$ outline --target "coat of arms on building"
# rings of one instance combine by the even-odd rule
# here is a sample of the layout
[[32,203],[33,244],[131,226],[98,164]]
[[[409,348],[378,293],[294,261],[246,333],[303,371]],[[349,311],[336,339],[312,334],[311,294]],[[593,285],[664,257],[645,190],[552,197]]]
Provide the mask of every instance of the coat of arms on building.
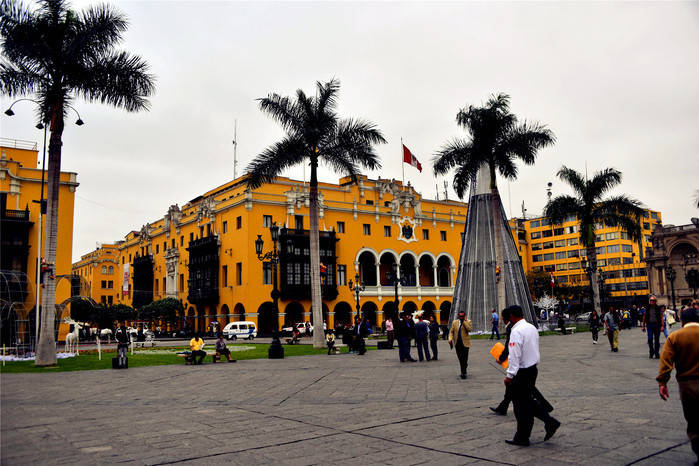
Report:
[[416,221],[408,217],[404,217],[404,218],[400,220],[398,224],[400,233],[398,239],[407,243],[418,241],[415,235],[415,231]]

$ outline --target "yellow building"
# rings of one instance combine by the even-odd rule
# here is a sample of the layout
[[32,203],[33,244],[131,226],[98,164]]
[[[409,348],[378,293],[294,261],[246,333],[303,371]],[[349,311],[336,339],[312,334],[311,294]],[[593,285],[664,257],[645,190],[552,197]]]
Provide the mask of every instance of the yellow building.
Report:
[[85,255],[81,256],[81,260],[73,264],[73,274],[79,276],[87,285],[91,291],[90,297],[95,301],[101,304],[108,306],[118,302],[119,291],[117,278],[119,274],[119,250],[115,245],[105,244],[99,248]]
[[[649,292],[648,282],[644,255],[646,248],[652,246],[651,235],[655,225],[662,224],[661,212],[646,210],[641,221],[642,237],[640,241],[632,241],[622,229],[597,225],[596,232],[597,263],[604,301],[623,302],[628,295],[632,300],[645,300]],[[561,225],[551,225],[550,219],[542,217],[527,219],[513,219],[511,225],[516,223],[520,231],[519,238],[520,253],[526,263],[525,272],[547,272],[553,274],[556,285],[589,285],[589,281],[583,269],[583,260],[586,256],[586,250],[579,243],[579,221],[575,218],[570,218]]]
[[[257,321],[261,334],[286,324],[311,320],[308,185],[301,181],[281,178],[252,191],[246,189],[244,176],[214,189],[180,206],[172,205],[164,216],[128,233],[124,239],[86,255],[74,265],[74,270],[92,283],[92,296],[97,302],[112,296],[94,285],[113,279],[102,272],[112,264],[111,251],[118,251],[117,268],[113,280],[115,304],[124,303],[137,308],[154,300],[172,297],[181,301],[185,308],[184,323],[196,330],[207,330],[212,320],[222,325],[231,320]],[[348,285],[357,275],[366,288],[361,294],[361,310],[373,324],[380,324],[393,309],[395,288],[390,276],[396,262],[402,281],[398,286],[399,309],[432,311],[443,321],[448,318],[466,214],[466,203],[429,200],[395,180],[372,180],[362,177],[357,184],[345,177],[337,184],[319,183],[321,245],[321,263],[327,268],[323,280],[323,314],[328,326],[349,322],[355,311],[355,298]],[[254,245],[258,235],[265,241],[264,251],[272,249],[269,227],[274,223],[280,226],[278,280],[280,296],[277,316],[270,297],[273,287],[273,264],[258,260]]]
[[[42,171],[38,166],[38,148],[37,143],[0,138],[0,239],[1,243],[0,258],[0,299],[1,335],[2,343],[11,346],[31,344],[34,338],[35,320],[34,310],[36,299],[36,274]],[[78,185],[76,173],[60,172],[58,231],[55,271],[57,277],[56,302],[59,311],[71,296],[71,265],[74,201],[75,191]],[[45,228],[45,216],[41,220]],[[44,185],[44,198],[46,193]]]

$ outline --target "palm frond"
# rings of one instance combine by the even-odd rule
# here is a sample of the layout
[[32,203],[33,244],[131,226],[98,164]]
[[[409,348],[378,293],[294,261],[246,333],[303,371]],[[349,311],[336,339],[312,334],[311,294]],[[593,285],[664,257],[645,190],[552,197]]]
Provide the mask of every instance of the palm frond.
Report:
[[443,175],[447,173],[452,169],[460,165],[469,164],[472,159],[478,158],[478,154],[473,149],[473,142],[460,139],[454,139],[444,144],[437,152],[432,159],[433,169],[435,176],[439,175]]
[[580,202],[577,198],[567,195],[560,195],[549,201],[545,207],[543,215],[550,218],[554,225],[559,225],[563,224],[566,218],[571,215],[577,215],[582,209]]
[[468,189],[476,180],[478,171],[484,164],[479,160],[474,158],[458,167],[455,173],[453,181],[453,187],[459,199],[463,199]]
[[613,227],[620,226],[635,240],[639,239],[641,234],[640,221],[644,212],[642,203],[625,195],[613,196],[607,200],[596,204],[591,212],[595,222],[607,225]]
[[608,191],[621,183],[622,177],[621,172],[613,168],[609,168],[596,172],[590,181],[589,180],[588,188],[593,199],[598,200]]
[[325,84],[319,81],[316,84],[318,93],[317,102],[317,112],[320,114],[327,112],[332,112],[336,109],[338,96],[340,87],[340,81],[334,78]]
[[303,161],[308,154],[307,148],[299,136],[295,137],[287,137],[267,148],[251,162],[246,169],[248,176],[246,181],[248,189],[256,189],[265,183],[270,182],[286,169]]
[[581,174],[575,170],[567,167],[563,165],[560,170],[557,172],[557,176],[563,181],[567,183],[573,189],[577,195],[581,197],[585,196],[587,189],[587,184]]
[[107,5],[89,7],[82,11],[76,25],[75,37],[72,41],[70,55],[83,56],[81,55],[96,57],[107,53],[122,40],[122,35],[127,29],[128,24],[125,16],[113,10]]
[[269,94],[267,98],[262,98],[258,99],[258,105],[261,111],[268,114],[276,121],[287,131],[298,131],[302,126],[301,111],[297,103],[292,101],[287,97],[282,97],[277,93]]
[[535,163],[537,152],[541,149],[555,143],[555,137],[551,131],[544,126],[536,123],[529,123],[525,122],[518,126],[514,127],[512,131],[504,137],[502,141],[495,149],[495,154],[501,154],[520,159],[527,165],[531,165]]
[[0,93],[13,98],[17,96],[32,94],[43,83],[42,76],[31,70],[26,68],[22,69],[15,67],[8,63],[0,63]]

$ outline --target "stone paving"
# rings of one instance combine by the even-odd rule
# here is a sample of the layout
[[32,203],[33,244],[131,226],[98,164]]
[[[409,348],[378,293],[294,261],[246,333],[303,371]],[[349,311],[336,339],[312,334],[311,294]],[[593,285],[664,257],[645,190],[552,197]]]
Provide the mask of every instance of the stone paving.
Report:
[[621,332],[619,353],[611,353],[605,341],[592,346],[590,334],[541,337],[541,359],[538,386],[556,408],[552,414],[564,424],[550,441],[543,442],[543,425],[536,420],[530,448],[513,447],[502,442],[514,434],[515,421],[511,408],[507,417],[492,415],[487,408],[500,402],[504,391],[502,371],[491,362],[489,340],[473,340],[468,380],[458,378],[458,361],[445,342],[440,341],[440,361],[399,364],[396,350],[369,351],[365,356],[349,355],[295,357],[282,360],[249,360],[233,364],[183,365],[136,368],[125,371],[92,371],[45,374],[2,374],[0,457],[1,464],[104,464],[111,463],[166,464],[175,463],[208,464],[362,465],[371,464],[594,464],[691,465],[695,459],[685,433],[686,427],[673,376],[670,401],[664,402],[657,396],[657,360],[648,360],[644,334],[636,329]]

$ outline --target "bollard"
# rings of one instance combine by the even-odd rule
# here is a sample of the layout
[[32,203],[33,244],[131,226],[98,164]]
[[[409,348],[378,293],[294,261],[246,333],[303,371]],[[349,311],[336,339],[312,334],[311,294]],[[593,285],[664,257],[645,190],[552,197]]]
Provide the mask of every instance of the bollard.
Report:
[[2,365],[4,368],[5,364],[5,346],[3,343],[2,354],[3,358]]
[[98,360],[102,361],[101,360],[101,342],[99,338],[97,338],[97,344],[98,356]]

